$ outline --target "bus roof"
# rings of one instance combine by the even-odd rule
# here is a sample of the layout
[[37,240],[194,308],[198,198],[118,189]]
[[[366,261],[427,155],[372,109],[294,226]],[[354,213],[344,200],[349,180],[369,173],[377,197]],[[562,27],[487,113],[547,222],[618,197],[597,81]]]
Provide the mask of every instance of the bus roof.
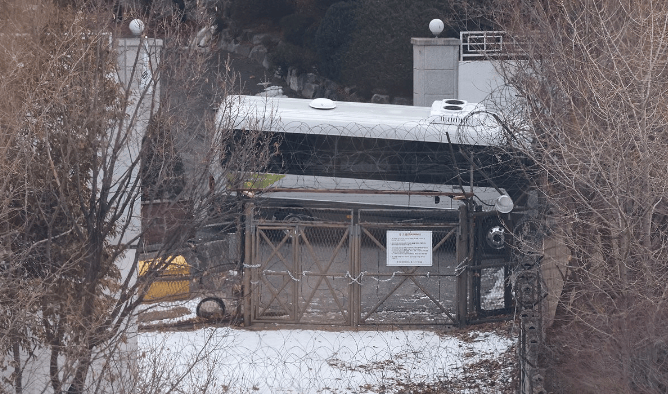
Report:
[[311,100],[303,99],[254,96],[229,96],[219,109],[217,121],[241,130],[256,130],[287,133],[313,134],[428,142],[447,143],[449,136],[451,143],[473,145],[498,145],[502,130],[493,117],[484,111],[484,107],[469,103],[463,111],[457,111],[450,114],[433,112],[440,100],[432,108],[410,106],[349,102],[335,102],[335,109],[315,109],[310,106]]

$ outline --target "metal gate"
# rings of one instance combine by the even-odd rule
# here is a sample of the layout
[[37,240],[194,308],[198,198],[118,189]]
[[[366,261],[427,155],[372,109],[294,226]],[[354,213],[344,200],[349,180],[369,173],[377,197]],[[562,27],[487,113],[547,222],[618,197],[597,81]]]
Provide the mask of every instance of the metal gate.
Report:
[[273,208],[256,211],[252,221],[251,251],[252,263],[245,266],[250,272],[250,317],[253,322],[275,322],[352,325],[351,288],[350,284],[352,261],[351,234],[352,224],[352,211],[326,209],[308,210],[301,208]]
[[[359,292],[360,315],[359,324],[457,324],[456,313],[456,242],[458,226],[457,211],[411,210],[359,210],[358,217],[359,240],[356,259],[359,263],[359,278],[356,282]],[[432,266],[389,266],[387,259],[387,231],[402,231],[429,232],[431,237]]]
[[[511,307],[508,282],[510,261],[508,255],[482,247],[493,214],[468,214],[466,207],[456,210],[402,210],[396,209],[374,210],[350,210],[295,207],[253,208],[247,219],[245,268],[244,273],[245,323],[273,322],[355,326],[364,325],[414,325],[463,324],[503,313]],[[431,266],[388,266],[386,247],[388,231],[407,231],[428,233],[431,238]]]

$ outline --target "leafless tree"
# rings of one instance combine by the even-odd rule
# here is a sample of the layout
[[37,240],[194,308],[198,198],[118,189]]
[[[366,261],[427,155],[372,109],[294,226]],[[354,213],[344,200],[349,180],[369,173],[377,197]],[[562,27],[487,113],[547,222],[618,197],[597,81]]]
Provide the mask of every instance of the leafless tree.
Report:
[[512,106],[506,106],[506,121],[518,149],[535,163],[529,173],[545,201],[547,230],[546,236],[561,240],[570,250],[563,276],[565,283],[559,299],[555,324],[548,332],[544,357],[548,373],[548,388],[556,392],[627,392],[656,393],[668,390],[668,316],[666,306],[668,299],[668,215],[668,179],[666,175],[668,111],[664,101],[668,96],[668,4],[662,1],[590,0],[555,1],[501,0],[498,15],[500,23],[516,41],[508,60],[501,63],[501,69],[512,92]]
[[[173,255],[200,227],[212,220],[233,220],[242,212],[230,181],[242,181],[263,168],[271,152],[270,146],[252,133],[236,139],[233,124],[216,122],[210,105],[222,101],[227,112],[234,110],[233,103],[226,99],[231,84],[211,67],[208,51],[186,49],[191,35],[178,17],[156,20],[151,10],[141,10],[148,32],[164,39],[162,48],[144,37],[135,46],[119,47],[117,39],[127,34],[127,18],[119,23],[107,2],[66,2],[36,0],[3,2],[0,18],[0,167],[3,173],[0,189],[0,350],[3,354],[2,367],[14,372],[0,386],[19,393],[25,390],[75,393],[104,391],[103,380],[109,381],[117,350],[132,339],[133,315],[152,281],[162,273]],[[137,277],[137,248],[157,214],[178,208],[179,216],[161,231],[155,262],[144,276]],[[24,371],[43,365],[45,387],[25,387]],[[141,228],[138,217],[141,198],[149,205],[156,200],[161,206]],[[126,59],[124,68],[119,66],[119,57]]]

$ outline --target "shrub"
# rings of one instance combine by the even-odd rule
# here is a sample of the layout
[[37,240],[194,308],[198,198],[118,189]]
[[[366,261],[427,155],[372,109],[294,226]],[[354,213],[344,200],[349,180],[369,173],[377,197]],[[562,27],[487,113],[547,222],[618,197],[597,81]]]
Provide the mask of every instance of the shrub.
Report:
[[339,80],[342,62],[356,26],[356,11],[358,6],[358,2],[337,2],[329,7],[316,32],[315,39],[316,52],[319,60],[319,69],[320,73],[329,78],[335,80]]
[[437,17],[445,21],[446,29],[441,36],[459,36],[456,24],[449,16],[454,15],[450,4],[441,0],[414,0],[409,2],[401,0],[360,0],[356,12],[356,21],[359,28],[355,30],[341,64],[341,82],[359,87],[364,90],[382,88],[394,95],[412,95],[412,46],[409,40],[413,37],[425,37],[432,36],[427,27],[430,20]]
[[312,72],[313,68],[316,63],[315,54],[304,48],[285,42],[278,45],[269,55],[269,60],[273,69],[276,70],[280,69],[282,74],[285,75],[289,67],[295,67],[299,73]]
[[321,19],[325,13],[328,8],[333,4],[342,0],[290,0],[296,12],[300,14],[313,16],[317,19]]
[[316,34],[321,22],[317,21],[312,24],[307,28],[303,37],[304,41],[303,42],[303,47],[306,48],[315,54],[317,52],[316,39]]
[[292,13],[294,11],[291,3],[286,0],[233,0],[231,8],[231,14],[233,19],[242,25],[256,24],[258,19],[268,18],[277,23],[282,17]]
[[315,21],[313,17],[299,14],[292,14],[284,17],[280,20],[280,24],[283,34],[284,40],[298,46],[304,46],[305,38],[305,34],[307,30]]

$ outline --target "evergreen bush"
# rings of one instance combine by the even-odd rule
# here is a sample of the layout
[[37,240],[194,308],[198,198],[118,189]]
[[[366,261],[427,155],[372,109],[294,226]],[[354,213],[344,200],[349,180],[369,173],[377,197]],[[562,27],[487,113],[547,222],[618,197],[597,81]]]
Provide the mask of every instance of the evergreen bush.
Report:
[[412,46],[410,41],[412,37],[431,37],[428,24],[431,19],[439,18],[444,21],[446,28],[441,37],[458,37],[458,25],[452,18],[453,10],[449,3],[441,0],[413,0],[409,2],[404,0],[359,0],[359,5],[355,10],[357,28],[353,33],[340,65],[340,81],[349,85],[354,85],[365,91],[379,88],[387,90],[391,95],[412,96]]
[[280,20],[280,24],[283,34],[284,39],[289,43],[299,46],[304,46],[306,30],[316,21],[312,17],[300,14],[291,14],[284,17]]
[[356,14],[358,6],[358,2],[348,1],[341,1],[331,5],[328,9],[320,23],[315,36],[315,44],[319,62],[319,72],[323,75],[334,80],[339,80],[343,58],[345,57],[354,31],[356,27]]
[[233,0],[231,7],[231,13],[232,19],[243,26],[254,24],[260,19],[268,18],[276,23],[283,17],[294,12],[291,2],[287,0]]
[[283,76],[287,73],[289,67],[294,67],[299,73],[312,72],[316,62],[315,54],[309,50],[287,42],[281,42],[269,55],[269,60],[273,70],[279,70]]
[[300,14],[312,16],[317,19],[321,19],[325,13],[328,8],[333,4],[342,0],[291,0],[296,12]]

